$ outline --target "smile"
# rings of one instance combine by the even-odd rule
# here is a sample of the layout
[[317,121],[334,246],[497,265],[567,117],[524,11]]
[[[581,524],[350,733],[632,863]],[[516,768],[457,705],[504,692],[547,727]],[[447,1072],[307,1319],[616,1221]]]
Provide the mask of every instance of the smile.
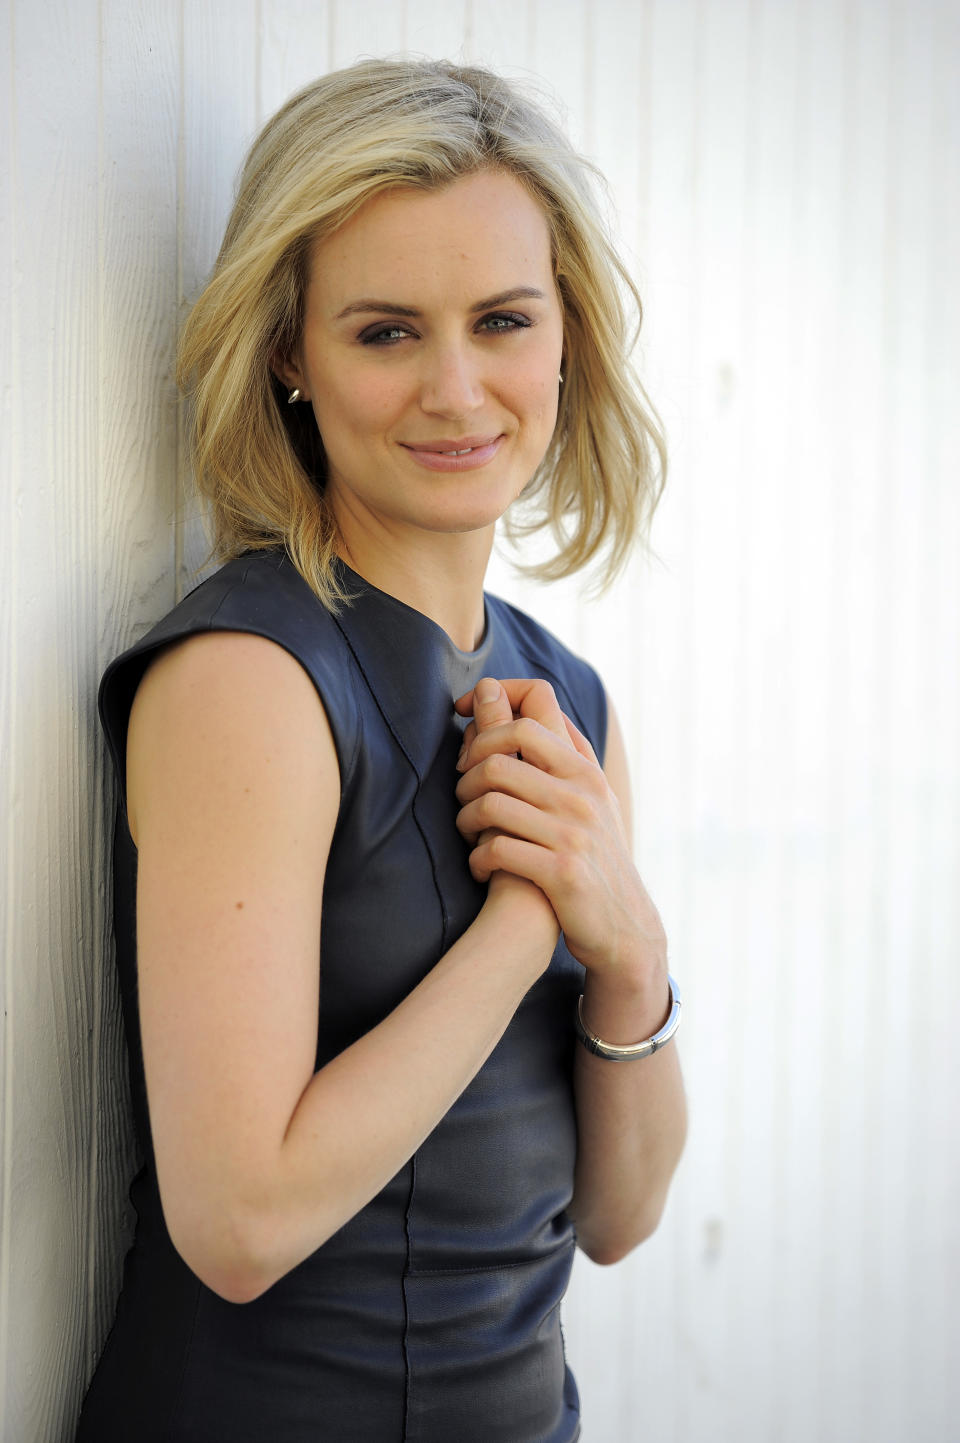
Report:
[[492,437],[471,437],[424,443],[401,443],[406,451],[420,464],[428,469],[438,471],[458,471],[472,469],[487,464],[497,452],[504,438],[503,433]]

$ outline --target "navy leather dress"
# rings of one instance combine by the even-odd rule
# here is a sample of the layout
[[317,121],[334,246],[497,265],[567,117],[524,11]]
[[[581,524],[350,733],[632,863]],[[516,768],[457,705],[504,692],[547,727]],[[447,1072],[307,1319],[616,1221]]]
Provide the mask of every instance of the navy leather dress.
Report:
[[[569,1216],[576,1138],[571,1085],[574,1007],[583,972],[560,941],[547,973],[528,991],[496,1049],[442,1121],[390,1184],[325,1244],[252,1303],[231,1305],[202,1284],[172,1248],[160,1205],[151,1145],[138,1022],[135,941],[136,852],[120,805],[115,840],[115,929],[135,1118],[145,1161],[130,1190],[138,1220],[113,1328],[84,1403],[77,1443],[452,1443],[570,1443],[579,1436],[579,1400],[564,1354],[559,1315],[576,1241]],[[195,632],[233,630],[260,634],[285,647],[309,672],[329,717],[340,765],[342,798],[323,891],[318,1068],[379,1022],[400,1002],[476,917],[486,891],[469,876],[464,843],[456,830],[455,765],[463,725],[451,704],[482,675],[546,677],[563,705],[602,757],[606,718],[603,690],[594,672],[523,613],[487,596],[485,640],[472,654],[457,650],[441,627],[343,569],[355,599],[336,618],[326,611],[281,552],[241,556],[202,584],[105,673],[100,710],[122,785],[128,715],[138,682],[156,649]]]

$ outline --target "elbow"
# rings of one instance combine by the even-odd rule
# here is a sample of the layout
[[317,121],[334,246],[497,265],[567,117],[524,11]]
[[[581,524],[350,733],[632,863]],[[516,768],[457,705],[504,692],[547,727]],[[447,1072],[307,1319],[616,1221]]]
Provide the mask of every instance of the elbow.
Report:
[[167,1224],[173,1246],[183,1261],[205,1287],[227,1302],[239,1305],[255,1301],[279,1280],[285,1270],[280,1264],[274,1250],[266,1246],[265,1229],[254,1220],[226,1210],[210,1209],[210,1215],[215,1221],[168,1217]]
[[236,1305],[246,1304],[254,1301],[265,1293],[271,1284],[252,1271],[240,1267],[234,1268],[213,1266],[204,1268],[190,1267],[203,1285],[224,1301]]
[[598,1225],[592,1230],[586,1222],[577,1223],[577,1246],[595,1264],[602,1267],[612,1266],[622,1261],[639,1246],[650,1238],[656,1230],[662,1217],[666,1198],[650,1204],[642,1211],[615,1224],[608,1222],[606,1226]]

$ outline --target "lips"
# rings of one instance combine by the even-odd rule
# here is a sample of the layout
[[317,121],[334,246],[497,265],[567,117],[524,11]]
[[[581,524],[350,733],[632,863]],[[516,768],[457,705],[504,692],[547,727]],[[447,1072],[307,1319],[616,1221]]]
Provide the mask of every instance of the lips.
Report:
[[401,443],[414,460],[427,469],[435,471],[455,471],[468,470],[485,465],[496,455],[504,438],[503,432],[492,436],[469,436],[461,438],[445,438],[433,441],[413,443]]
[[483,436],[472,436],[456,439],[442,439],[437,441],[414,443],[403,443],[407,449],[417,452],[427,452],[436,454],[457,455],[489,446],[499,439],[499,434]]

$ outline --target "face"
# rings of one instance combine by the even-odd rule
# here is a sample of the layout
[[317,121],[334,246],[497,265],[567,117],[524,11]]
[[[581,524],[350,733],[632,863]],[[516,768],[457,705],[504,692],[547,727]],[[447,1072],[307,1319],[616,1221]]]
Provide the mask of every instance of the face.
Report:
[[382,528],[399,539],[410,533],[487,532],[526,485],[544,454],[555,426],[563,339],[562,311],[554,280],[548,223],[541,209],[515,177],[492,170],[463,178],[436,192],[403,189],[373,200],[336,233],[312,250],[300,353],[282,373],[312,404],[328,460],[328,492],[348,551],[352,532]]

